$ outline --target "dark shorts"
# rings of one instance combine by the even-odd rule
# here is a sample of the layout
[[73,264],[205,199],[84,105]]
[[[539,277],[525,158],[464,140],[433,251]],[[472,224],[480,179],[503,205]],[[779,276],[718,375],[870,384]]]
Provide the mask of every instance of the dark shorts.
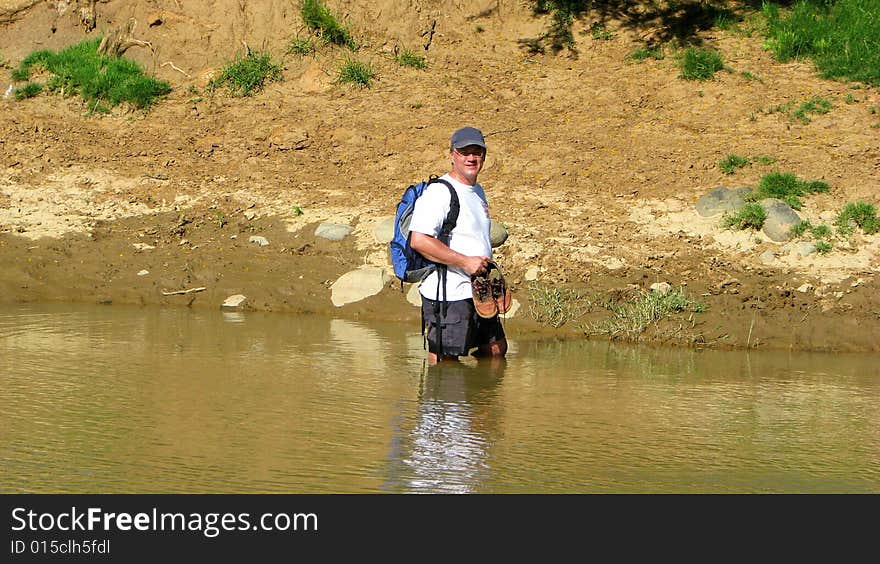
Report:
[[475,311],[472,299],[446,302],[447,308],[446,315],[440,317],[440,328],[436,322],[435,305],[441,305],[436,302],[422,296],[422,313],[425,333],[429,351],[436,354],[441,353],[438,341],[438,328],[442,336],[442,354],[450,356],[467,356],[472,349],[505,339],[504,330],[498,315],[491,319],[481,318]]

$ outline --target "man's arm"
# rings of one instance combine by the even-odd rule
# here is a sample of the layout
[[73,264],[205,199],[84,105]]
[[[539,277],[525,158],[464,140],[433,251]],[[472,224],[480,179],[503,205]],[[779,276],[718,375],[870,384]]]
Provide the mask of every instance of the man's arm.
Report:
[[429,260],[458,268],[471,275],[484,273],[490,258],[485,256],[467,256],[453,250],[436,238],[413,230],[410,234],[410,246]]

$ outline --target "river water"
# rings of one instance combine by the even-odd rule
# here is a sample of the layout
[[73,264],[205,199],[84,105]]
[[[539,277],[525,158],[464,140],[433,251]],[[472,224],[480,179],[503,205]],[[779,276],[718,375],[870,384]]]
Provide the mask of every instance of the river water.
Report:
[[54,304],[0,307],[0,492],[105,493],[367,493],[380,492],[567,493],[699,493],[880,492],[880,363],[876,355],[698,351],[627,346],[606,342],[548,342],[512,340],[507,362],[495,364],[472,361],[427,370],[418,328],[290,315]]

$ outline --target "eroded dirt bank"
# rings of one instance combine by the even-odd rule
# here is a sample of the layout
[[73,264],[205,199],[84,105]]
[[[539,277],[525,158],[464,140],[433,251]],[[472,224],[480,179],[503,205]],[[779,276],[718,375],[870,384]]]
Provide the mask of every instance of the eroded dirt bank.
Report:
[[[175,87],[172,95],[145,114],[120,109],[107,116],[89,116],[76,98],[44,97],[23,101],[0,99],[0,302],[77,301],[217,308],[229,294],[245,293],[252,308],[418,322],[418,313],[391,282],[379,295],[337,309],[330,301],[330,283],[358,266],[387,266],[387,253],[371,232],[390,213],[407,183],[446,170],[445,145],[452,129],[470,123],[488,133],[489,157],[481,178],[489,193],[492,217],[506,226],[511,237],[496,253],[524,307],[506,326],[511,333],[576,336],[609,316],[608,301],[622,302],[656,282],[669,282],[705,305],[705,312],[677,314],[637,336],[646,342],[701,346],[857,351],[880,351],[879,237],[857,234],[825,255],[793,256],[785,246],[752,232],[728,232],[693,210],[697,198],[718,185],[747,186],[774,169],[828,182],[831,191],[808,198],[801,215],[819,224],[847,202],[862,199],[877,204],[880,176],[875,89],[819,80],[807,64],[778,64],[761,48],[759,36],[714,31],[703,39],[720,50],[731,69],[702,84],[682,81],[672,58],[635,63],[626,59],[640,33],[609,19],[610,40],[595,40],[581,33],[594,22],[577,23],[578,56],[528,53],[517,40],[538,35],[547,23],[518,2],[484,2],[462,7],[454,2],[327,2],[347,16],[364,43],[357,56],[373,63],[380,74],[372,89],[358,89],[335,83],[335,70],[347,53],[327,47],[306,58],[285,54],[286,42],[302,27],[294,4],[278,3],[256,15],[231,2],[198,3],[98,1],[96,33],[134,15],[142,37],[156,49],[129,53]],[[30,5],[1,20],[0,58],[12,66],[31,50],[87,35],[73,11],[77,2],[16,2]],[[264,47],[285,63],[284,78],[252,98],[240,99],[204,90],[205,77],[240,50],[242,43]],[[554,329],[529,316],[532,278],[542,288],[577,289],[592,305],[583,316]],[[426,72],[398,66],[391,55],[395,46],[421,47],[426,29],[433,29]],[[803,124],[776,108],[815,97],[830,99],[834,109]],[[753,164],[728,177],[717,168],[718,160],[729,154],[773,156],[772,164]],[[314,237],[315,225],[328,220],[352,225],[354,233],[338,243]],[[266,237],[271,244],[262,248],[247,241],[252,234]],[[394,14],[375,26],[365,14]],[[199,287],[205,291],[188,294],[164,294]],[[760,259],[769,250],[776,255],[769,263]]]

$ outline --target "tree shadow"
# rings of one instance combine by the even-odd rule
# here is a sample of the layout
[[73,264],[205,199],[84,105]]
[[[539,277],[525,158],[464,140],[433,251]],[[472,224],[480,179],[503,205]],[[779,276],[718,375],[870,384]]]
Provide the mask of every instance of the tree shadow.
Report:
[[[744,15],[761,9],[762,0],[580,0],[533,0],[533,11],[536,17],[550,16],[550,22],[546,32],[536,38],[524,38],[519,40],[520,45],[530,53],[544,53],[549,51],[555,54],[567,49],[571,57],[578,57],[577,45],[572,30],[574,22],[591,18],[591,29],[604,28],[606,23],[615,22],[624,29],[635,32],[648,47],[667,44],[699,46],[703,41],[701,34],[717,26],[721,20],[734,21],[742,20]],[[795,0],[781,0],[776,3],[782,6],[791,5]]]

